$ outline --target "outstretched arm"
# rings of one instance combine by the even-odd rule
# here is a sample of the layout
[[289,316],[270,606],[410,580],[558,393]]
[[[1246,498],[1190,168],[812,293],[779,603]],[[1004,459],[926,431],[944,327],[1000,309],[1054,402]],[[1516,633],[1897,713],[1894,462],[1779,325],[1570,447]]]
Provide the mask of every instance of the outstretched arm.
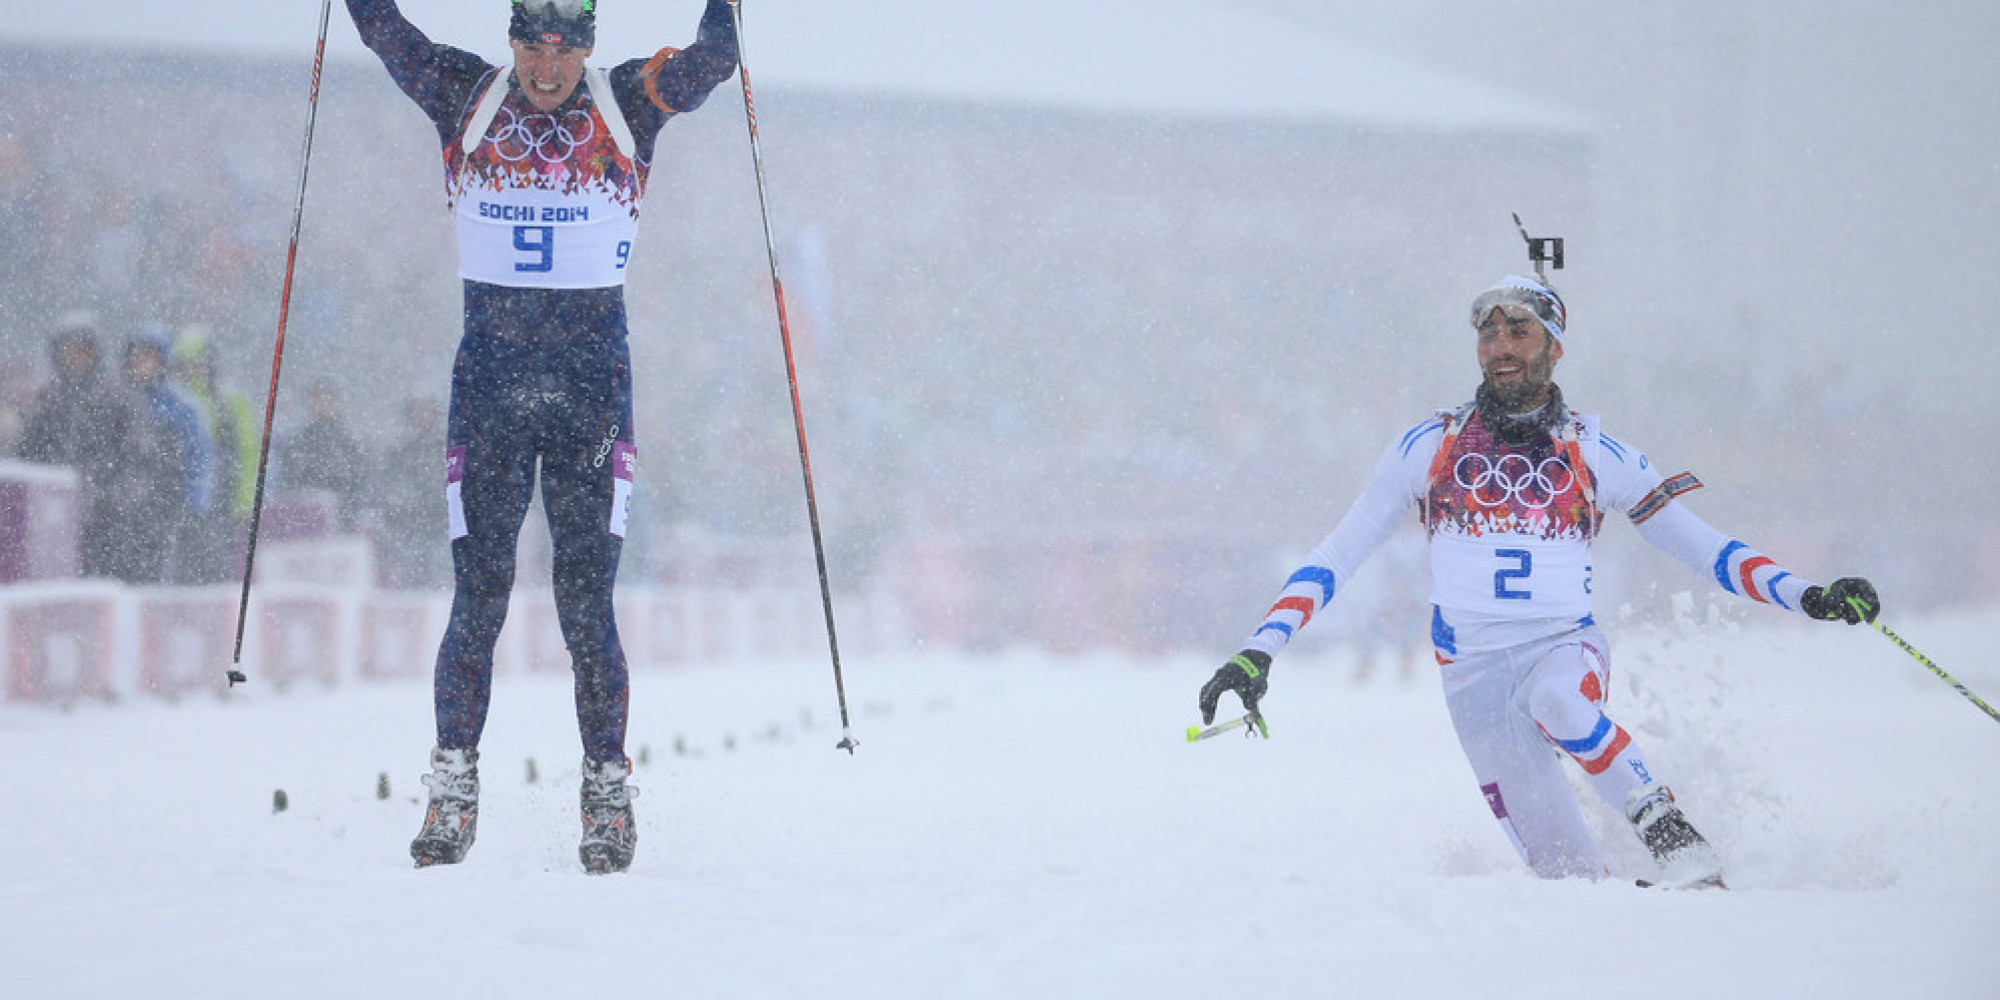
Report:
[[1679,501],[1668,503],[1649,518],[1634,523],[1644,540],[1689,567],[1713,579],[1725,591],[1759,602],[1798,611],[1802,594],[1813,584],[1795,575],[1764,554],[1710,526]]
[[1369,485],[1329,535],[1309,553],[1304,564],[1289,577],[1273,605],[1237,655],[1224,664],[1202,688],[1197,699],[1204,723],[1212,722],[1221,692],[1235,690],[1248,713],[1255,715],[1268,685],[1268,675],[1273,659],[1320,609],[1330,602],[1351,573],[1373,553],[1408,515],[1442,432],[1442,421],[1431,421],[1412,429],[1382,454]]
[[1243,647],[1273,657],[1344,587],[1349,577],[1408,519],[1443,427],[1435,421],[1417,427],[1383,452],[1368,485],[1333,529],[1306,557],[1305,562],[1287,580],[1274,604]]
[[1710,526],[1680,502],[1669,498],[1646,505],[1647,509],[1634,516],[1635,527],[1646,541],[1699,572],[1712,575],[1722,590],[1762,603],[1773,604],[1821,620],[1872,621],[1881,608],[1879,599],[1869,581],[1859,578],[1841,578],[1823,588],[1791,573],[1764,554]]

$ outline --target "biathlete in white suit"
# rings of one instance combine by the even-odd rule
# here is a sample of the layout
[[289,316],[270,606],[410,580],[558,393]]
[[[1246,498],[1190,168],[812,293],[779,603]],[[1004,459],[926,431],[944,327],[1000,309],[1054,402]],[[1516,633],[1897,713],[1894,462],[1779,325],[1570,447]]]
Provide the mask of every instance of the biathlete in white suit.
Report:
[[692,110],[736,70],[737,47],[730,3],[708,0],[695,43],[601,69],[585,67],[595,44],[595,0],[513,0],[509,31],[513,67],[494,66],[471,52],[432,42],[403,16],[394,0],[346,0],[361,38],[434,125],[441,147],[448,200],[456,214],[465,326],[454,366],[443,468],[456,587],[434,674],[436,735],[426,819],[410,850],[418,866],[459,862],[475,839],[478,798],[478,748],[490,701],[494,649],[514,582],[517,537],[538,478],[553,544],[553,589],[562,633],[573,662],[577,719],[583,748],[581,860],[592,873],[626,870],[637,842],[626,752],[628,673],[611,601],[638,457],[632,434],[632,389],[623,286],[657,137],[672,116]]
[[1610,671],[1610,648],[1592,613],[1591,545],[1608,510],[1625,513],[1645,540],[1735,595],[1823,620],[1872,621],[1881,604],[1867,580],[1846,577],[1818,587],[1701,520],[1675,497],[1700,485],[1689,475],[1663,477],[1642,452],[1603,433],[1596,417],[1569,411],[1551,376],[1563,352],[1565,306],[1544,279],[1510,276],[1476,297],[1471,311],[1482,381],[1472,402],[1415,426],[1389,445],[1363,494],[1294,574],[1242,650],[1215,673],[1198,695],[1203,720],[1212,723],[1221,692],[1234,691],[1253,714],[1266,690],[1271,661],[1412,512],[1429,533],[1433,644],[1453,725],[1487,803],[1530,869],[1540,877],[1605,877],[1610,869],[1585,824],[1560,760],[1573,759],[1599,797],[1622,812],[1662,867],[1654,882],[1678,886],[1721,886],[1722,869],[1714,850],[1688,821],[1629,733],[1604,714]]

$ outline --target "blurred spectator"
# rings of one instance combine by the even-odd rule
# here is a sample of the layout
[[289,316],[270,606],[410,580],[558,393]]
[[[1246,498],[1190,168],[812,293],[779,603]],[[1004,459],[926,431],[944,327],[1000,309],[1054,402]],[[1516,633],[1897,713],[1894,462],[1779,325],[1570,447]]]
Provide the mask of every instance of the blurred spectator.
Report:
[[307,389],[308,422],[279,444],[274,455],[278,482],[288,489],[320,489],[332,493],[339,503],[338,524],[342,532],[354,532],[360,496],[362,460],[360,448],[342,418],[339,396],[330,383],[318,382]]
[[218,382],[214,343],[206,325],[193,324],[183,327],[174,340],[172,360],[175,380],[187,392],[215,446],[214,490],[212,507],[199,518],[195,531],[183,540],[185,577],[191,582],[217,582],[229,579],[239,570],[237,548],[247,529],[247,520],[254,493],[259,437],[248,399],[241,393],[224,389]]
[[[36,165],[27,144],[17,133],[0,134],[0,245],[7,249],[0,257],[0,287],[18,290],[35,287],[50,237],[45,222],[36,206],[43,204],[47,196],[44,175]],[[11,302],[0,304],[0,321],[19,322],[23,296],[10,296]]]
[[409,400],[405,409],[405,434],[385,452],[376,495],[380,498],[383,534],[381,567],[386,585],[407,589],[446,589],[452,580],[445,494],[445,435],[442,406],[430,399]]
[[104,374],[95,314],[77,309],[60,316],[51,343],[53,378],[41,389],[23,430],[20,453],[25,460],[76,469],[81,479],[80,553],[82,574],[97,577],[115,575],[116,526],[120,518],[118,480],[123,471],[133,415],[125,397]]
[[15,400],[27,394],[0,390],[0,455],[18,455],[21,446],[26,416]]
[[190,536],[210,509],[213,499],[214,444],[190,395],[170,378],[167,368],[172,340],[164,327],[149,324],[126,341],[124,360],[125,379],[135,396],[133,425],[119,531],[125,536],[119,576],[132,583],[193,582],[180,540]]

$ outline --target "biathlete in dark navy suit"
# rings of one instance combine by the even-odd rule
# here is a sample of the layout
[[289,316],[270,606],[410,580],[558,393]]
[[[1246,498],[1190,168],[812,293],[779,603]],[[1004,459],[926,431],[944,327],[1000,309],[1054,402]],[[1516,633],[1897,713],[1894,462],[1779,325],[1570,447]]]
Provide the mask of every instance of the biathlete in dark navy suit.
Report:
[[493,654],[514,580],[517,540],[539,472],[554,552],[553,590],[566,645],[572,657],[583,758],[581,856],[587,872],[627,869],[636,843],[625,749],[629,679],[611,602],[636,464],[623,283],[657,136],[671,116],[693,110],[736,69],[737,45],[729,2],[708,0],[694,44],[602,69],[585,67],[596,41],[594,0],[512,0],[512,67],[496,67],[473,53],[430,41],[390,0],[346,0],[362,39],[437,128],[450,207],[456,216],[465,325],[453,372],[445,463],[456,590],[435,673],[436,738],[426,819],[410,850],[419,866],[460,862],[474,840],[478,800],[477,751],[490,701]]

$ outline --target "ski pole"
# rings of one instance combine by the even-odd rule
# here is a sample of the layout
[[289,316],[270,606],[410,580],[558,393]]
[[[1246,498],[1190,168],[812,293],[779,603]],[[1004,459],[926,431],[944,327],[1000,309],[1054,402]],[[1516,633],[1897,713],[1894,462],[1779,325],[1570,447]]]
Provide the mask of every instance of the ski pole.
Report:
[[1240,717],[1206,728],[1190,725],[1185,732],[1185,740],[1190,743],[1208,739],[1241,728],[1247,728],[1246,737],[1260,735],[1265,739],[1269,739],[1268,727],[1260,713],[1250,712]]
[[842,727],[842,738],[836,746],[852,755],[859,742],[852,736],[845,693],[827,564],[807,444],[807,438],[775,240],[747,59],[744,53],[741,1],[729,0],[737,43],[739,72],[774,297],[789,386],[811,534]]
[[[1868,622],[1900,648],[1950,686],[1994,720],[2000,723],[2000,711],[1996,711],[1993,707],[1901,637],[1878,620]],[[1849,604],[1865,617],[1865,603],[1858,598],[1848,597]]]
[[246,676],[240,669],[254,561],[266,484],[266,476],[288,315],[316,117],[330,14],[331,0],[322,0],[311,78],[307,113],[295,203],[281,293],[272,363],[247,542],[232,666],[226,674],[229,686],[246,681]]

